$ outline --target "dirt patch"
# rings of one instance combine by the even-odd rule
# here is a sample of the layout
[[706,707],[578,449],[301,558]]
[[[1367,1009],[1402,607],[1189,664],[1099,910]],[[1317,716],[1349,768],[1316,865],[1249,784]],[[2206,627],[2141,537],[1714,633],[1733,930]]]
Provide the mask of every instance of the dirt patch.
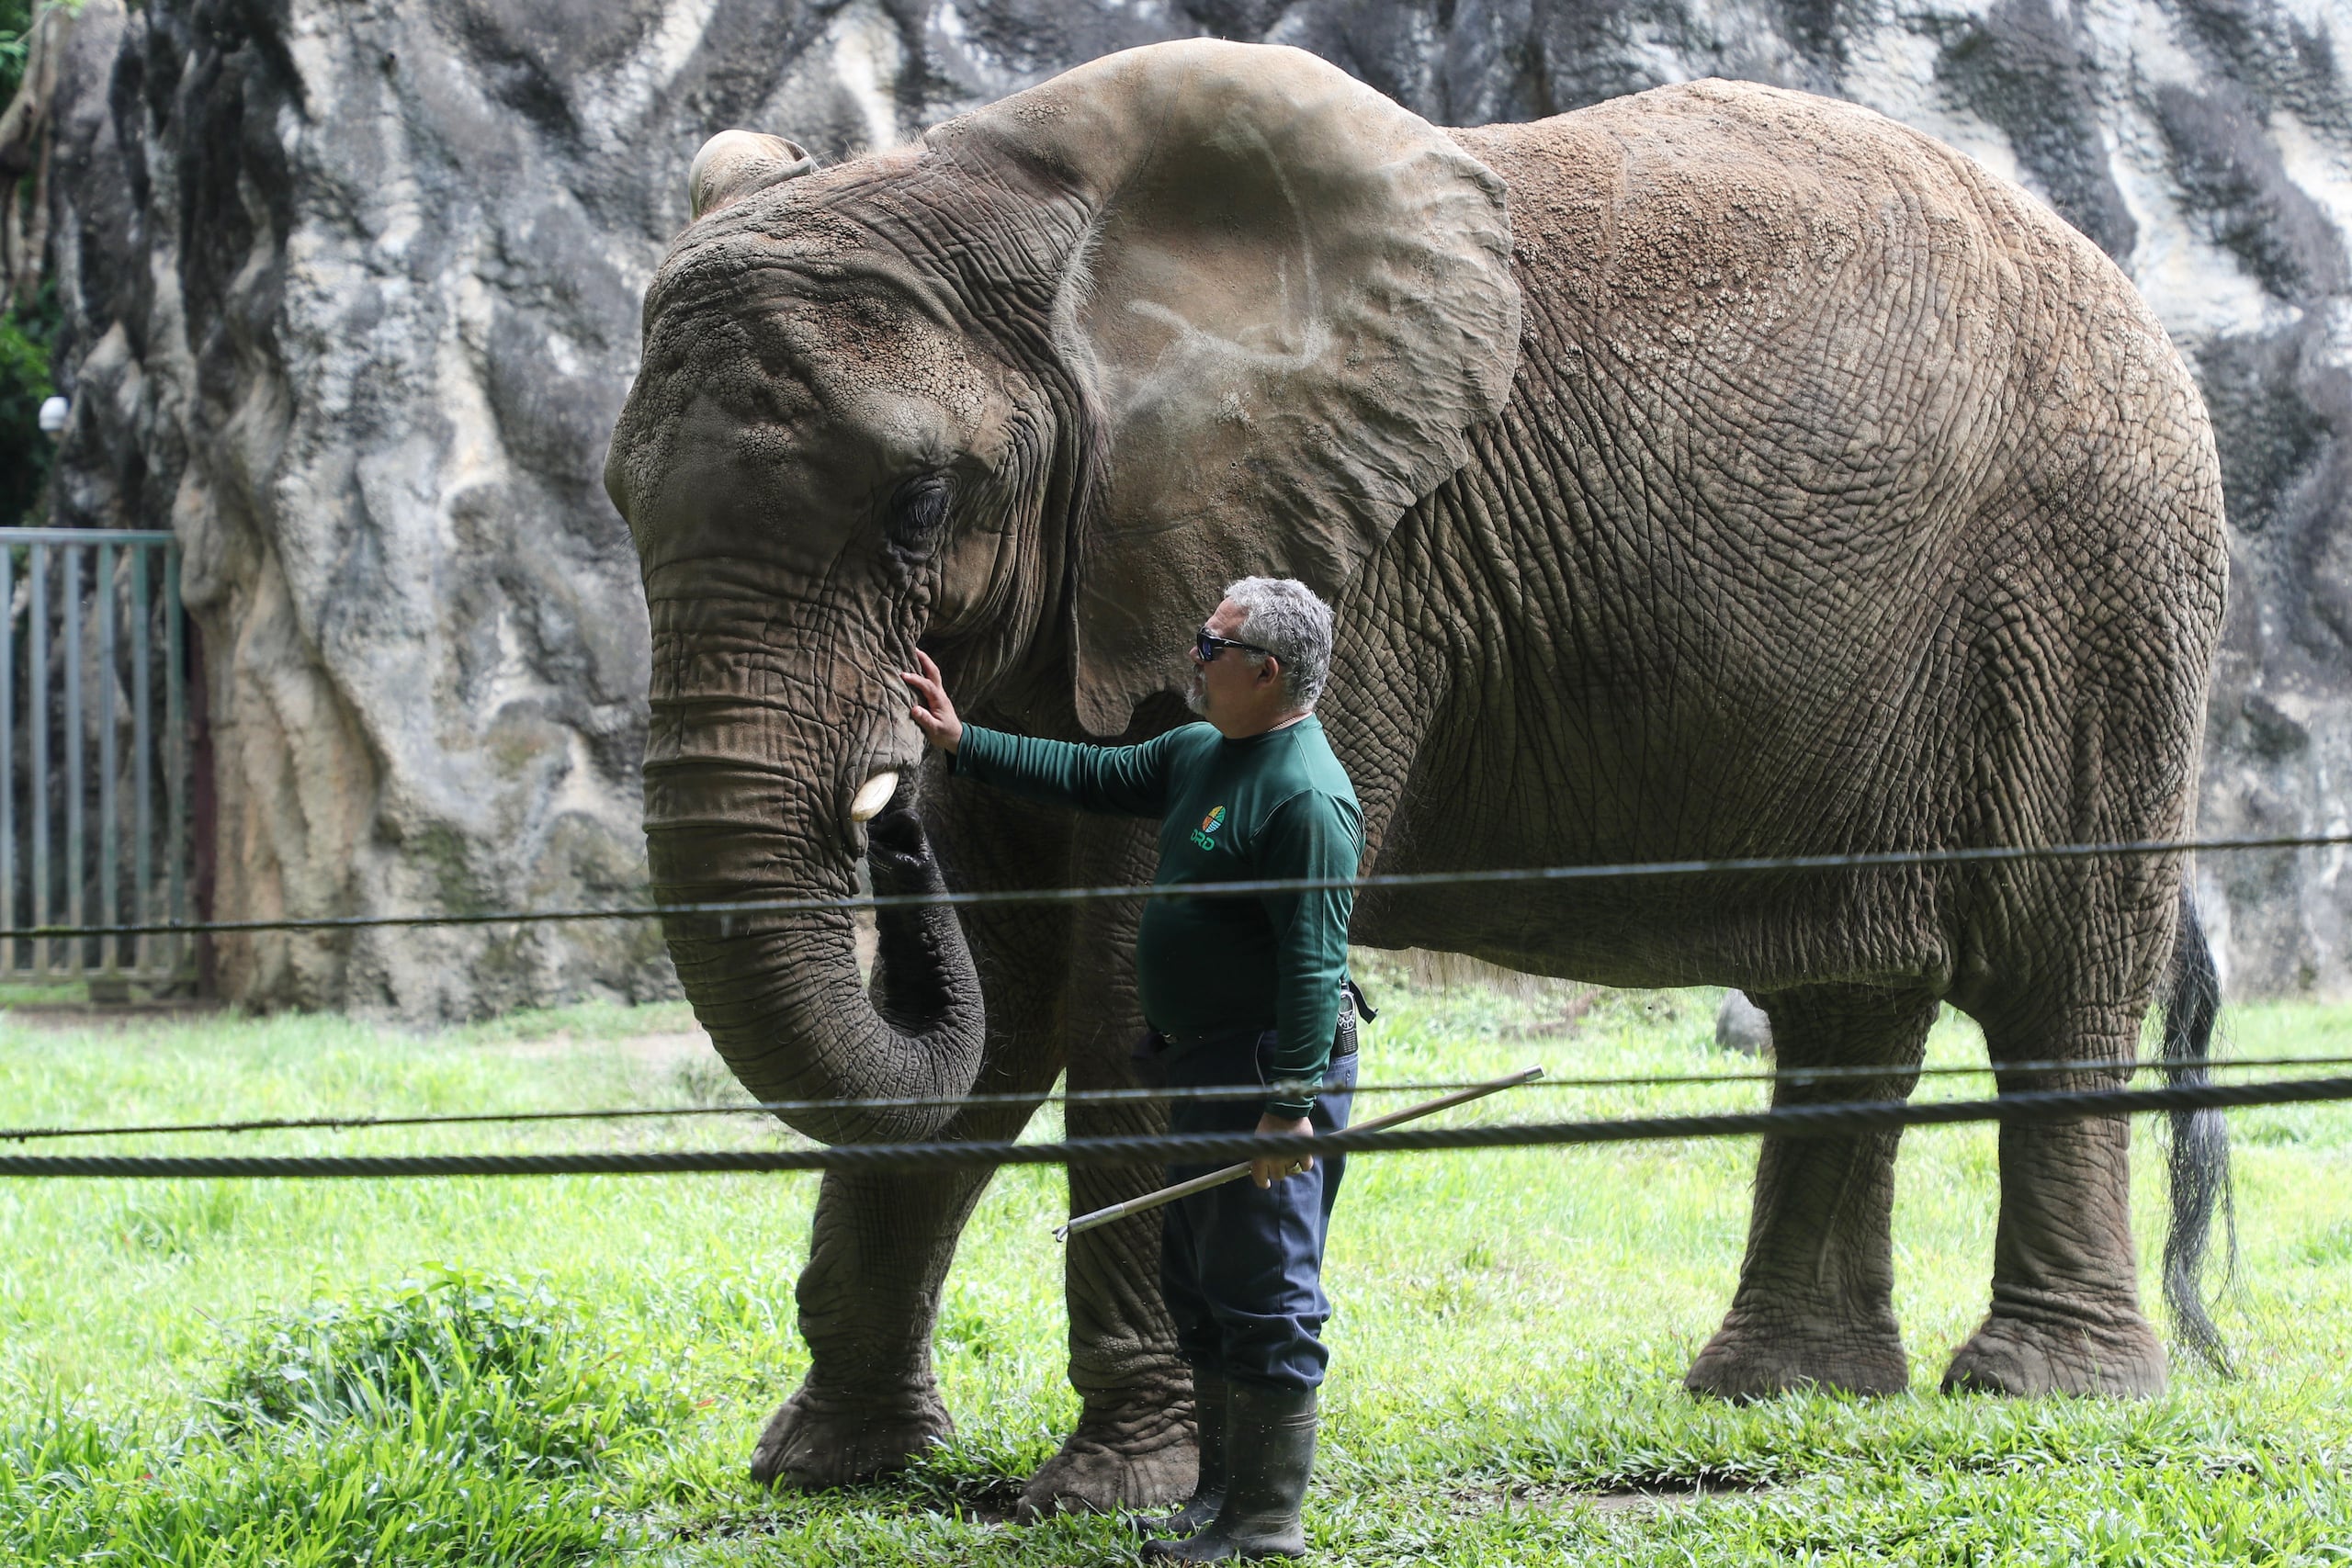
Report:
[[1606,1515],[1639,1515],[1667,1512],[1713,1497],[1747,1495],[1771,1489],[1777,1483],[1702,1473],[1697,1477],[1657,1477],[1599,1489],[1569,1483],[1515,1482],[1498,1485],[1465,1487],[1450,1493],[1452,1511],[1464,1515],[1481,1515],[1509,1506],[1515,1509],[1589,1508]]
[[214,999],[173,998],[115,1003],[69,1002],[19,1004],[0,1008],[0,1021],[9,1026],[47,1032],[132,1032],[148,1028],[175,1026],[223,1015],[224,1005]]
[[[869,1497],[880,1507],[895,1509],[911,1504],[934,1514],[951,1516],[964,1523],[994,1529],[1032,1523],[1020,1517],[1019,1504],[1025,1482],[1019,1476],[971,1477],[909,1483],[904,1476],[863,1485],[833,1490],[822,1495],[831,1501]],[[645,1516],[648,1523],[667,1540],[681,1542],[757,1540],[804,1520],[800,1510],[772,1511],[755,1507],[741,1512],[710,1511],[684,1517]]]
[[942,1500],[944,1508],[965,1523],[991,1526],[1023,1523],[1019,1506],[1026,1480],[1018,1476],[1000,1476],[978,1481],[967,1480],[959,1483]]
[[715,1049],[707,1034],[698,1029],[682,1032],[582,1039],[564,1032],[536,1039],[498,1043],[485,1047],[518,1060],[554,1060],[585,1052],[617,1054],[650,1074],[664,1077],[687,1064],[715,1057]]

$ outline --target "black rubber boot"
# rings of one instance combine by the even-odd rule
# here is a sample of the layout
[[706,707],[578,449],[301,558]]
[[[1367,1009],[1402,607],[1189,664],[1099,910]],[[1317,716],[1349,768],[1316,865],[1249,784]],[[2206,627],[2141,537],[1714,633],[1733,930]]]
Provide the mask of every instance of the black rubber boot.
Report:
[[1138,1528],[1147,1535],[1179,1538],[1193,1536],[1212,1523],[1224,1504],[1227,1489],[1227,1385],[1221,1373],[1193,1369],[1193,1381],[1199,1464],[1197,1486],[1188,1500],[1174,1513],[1140,1522]]
[[1224,1503],[1211,1525],[1187,1539],[1149,1540],[1142,1552],[1145,1562],[1201,1562],[1304,1556],[1306,1548],[1300,1510],[1312,1467],[1316,1440],[1317,1393],[1234,1382],[1227,1390],[1227,1485]]

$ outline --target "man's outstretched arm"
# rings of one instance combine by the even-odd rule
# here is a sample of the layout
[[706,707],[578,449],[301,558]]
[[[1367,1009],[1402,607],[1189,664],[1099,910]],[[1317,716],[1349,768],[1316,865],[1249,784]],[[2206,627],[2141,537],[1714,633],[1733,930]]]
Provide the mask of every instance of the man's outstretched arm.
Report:
[[901,671],[914,696],[910,715],[931,745],[949,753],[951,771],[1028,796],[1097,811],[1156,818],[1164,814],[1167,779],[1166,736],[1134,747],[1098,747],[1018,736],[962,723],[945,692],[935,661],[917,649],[918,671]]

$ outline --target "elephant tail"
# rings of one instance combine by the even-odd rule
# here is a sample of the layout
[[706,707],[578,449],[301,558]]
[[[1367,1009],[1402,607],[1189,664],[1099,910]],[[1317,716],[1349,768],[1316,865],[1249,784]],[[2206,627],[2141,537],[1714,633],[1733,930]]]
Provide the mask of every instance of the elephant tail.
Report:
[[[2163,1294],[2184,1343],[2218,1371],[2231,1372],[2228,1347],[2210,1314],[2204,1284],[2215,1217],[2221,1218],[2224,1242],[2220,1287],[2225,1291],[2236,1271],[2237,1249],[2227,1126],[2221,1110],[2172,1111],[2167,1154],[2171,1213],[2163,1252]],[[2165,984],[2161,1056],[2169,1084],[2199,1085],[2210,1082],[2212,1035],[2220,1001],[2219,974],[2185,878],[2174,951]]]

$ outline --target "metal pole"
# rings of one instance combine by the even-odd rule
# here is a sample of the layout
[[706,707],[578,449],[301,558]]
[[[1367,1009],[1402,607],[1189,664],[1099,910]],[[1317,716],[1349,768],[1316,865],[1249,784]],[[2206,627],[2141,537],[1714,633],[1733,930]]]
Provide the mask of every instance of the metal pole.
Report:
[[[64,694],[64,726],[62,739],[64,754],[65,898],[68,922],[77,926],[85,924],[86,871],[85,734],[83,694],[83,637],[82,550],[69,547],[60,550]],[[65,943],[66,971],[77,974],[86,969],[87,939],[73,938]]]
[[[1054,1230],[1055,1239],[1066,1242],[1070,1235],[1104,1225],[1116,1220],[1152,1210],[1249,1176],[1250,1162],[1242,1161],[1156,1191],[1073,1218]],[[1371,1132],[1391,1127],[1537,1080],[1544,1076],[1544,1068],[1533,1066],[1508,1077],[1489,1081],[1355,1125],[1351,1131]]]
[[[98,664],[99,813],[100,923],[110,926],[119,923],[120,852],[117,778],[119,749],[116,726],[117,649],[116,586],[117,546],[103,542],[96,547],[96,597]],[[100,969],[109,972],[120,969],[122,938],[101,938],[97,958]]]
[[[167,872],[170,920],[187,922],[189,744],[186,731],[185,659],[185,626],[180,588],[179,549],[175,543],[164,546],[167,669],[165,673],[168,779],[167,811]],[[171,941],[169,968],[175,976],[192,962],[188,938],[175,935]]]
[[[155,918],[151,898],[153,881],[153,811],[152,801],[153,761],[151,712],[151,603],[148,546],[141,545],[133,548],[130,615],[132,635],[133,794],[134,797],[133,858],[134,924],[153,923]],[[134,939],[133,967],[145,972],[152,939],[143,934]]]
[[[32,882],[31,916],[34,924],[49,923],[52,919],[49,877],[49,794],[50,783],[48,683],[48,546],[37,542],[31,548],[28,638],[30,645],[28,720],[32,733],[29,787],[32,807],[31,842]],[[36,976],[49,973],[52,941],[36,941],[32,968]]]
[[[15,762],[15,558],[13,547],[0,544],[0,933],[13,931],[17,916],[15,792],[17,772]],[[0,976],[13,975],[17,969],[17,947],[13,937],[0,934]]]

